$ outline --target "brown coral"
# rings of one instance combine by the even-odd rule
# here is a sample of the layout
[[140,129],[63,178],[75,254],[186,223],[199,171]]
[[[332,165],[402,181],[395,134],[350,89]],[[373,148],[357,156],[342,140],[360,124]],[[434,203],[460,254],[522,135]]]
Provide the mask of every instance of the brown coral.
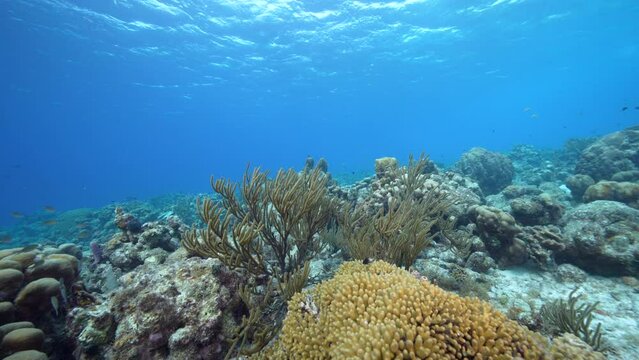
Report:
[[345,263],[334,278],[319,285],[311,292],[295,295],[289,303],[289,311],[283,327],[280,343],[276,348],[281,356],[296,359],[390,359],[394,358],[445,359],[460,358],[491,359],[510,359],[514,358],[535,359],[544,358],[546,342],[541,336],[522,327],[491,308],[487,303],[474,299],[460,298],[385,262],[380,261],[367,265],[357,262]]

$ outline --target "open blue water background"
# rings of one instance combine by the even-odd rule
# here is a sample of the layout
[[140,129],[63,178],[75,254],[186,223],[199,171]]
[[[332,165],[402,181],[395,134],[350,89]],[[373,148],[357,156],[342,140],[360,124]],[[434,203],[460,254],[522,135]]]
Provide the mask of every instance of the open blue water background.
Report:
[[238,178],[248,162],[268,168],[301,167],[307,155],[327,158],[333,173],[372,169],[374,158],[389,155],[405,159],[409,153],[427,152],[435,161],[451,163],[474,145],[504,152],[521,143],[544,147],[560,147],[567,138],[605,134],[639,122],[639,2],[634,0],[479,0],[467,1],[405,0],[401,1],[191,0],[0,0],[0,224],[11,223],[10,211],[37,212],[46,204],[62,209],[101,205],[131,196],[142,198],[169,192],[207,192],[210,174]]

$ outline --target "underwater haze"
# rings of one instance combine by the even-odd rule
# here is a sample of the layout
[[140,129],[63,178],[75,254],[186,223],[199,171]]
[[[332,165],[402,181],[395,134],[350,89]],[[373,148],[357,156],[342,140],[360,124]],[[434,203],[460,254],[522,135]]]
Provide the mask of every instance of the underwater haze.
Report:
[[307,155],[327,158],[332,174],[372,171],[372,159],[391,155],[405,160],[409,153],[427,152],[435,162],[451,164],[474,145],[503,152],[518,144],[558,148],[569,138],[597,136],[622,129],[639,122],[639,2],[632,0],[484,0],[462,1],[424,0],[371,1],[225,0],[0,0],[0,154],[0,224],[13,223],[11,212],[32,214],[48,204],[63,209],[104,205],[131,197],[143,198],[171,192],[209,192],[208,175],[240,178],[247,163],[274,170],[280,167],[301,168]]

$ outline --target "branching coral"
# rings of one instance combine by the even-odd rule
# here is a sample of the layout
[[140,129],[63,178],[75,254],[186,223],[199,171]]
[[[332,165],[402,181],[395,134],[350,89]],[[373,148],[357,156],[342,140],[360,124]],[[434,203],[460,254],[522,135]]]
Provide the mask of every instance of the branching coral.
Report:
[[240,189],[241,199],[237,196],[238,185],[225,179],[211,180],[212,188],[222,199],[220,204],[209,198],[198,202],[198,211],[207,228],[199,230],[192,230],[185,234],[182,243],[189,252],[200,256],[217,258],[231,268],[241,268],[256,276],[274,277],[281,281],[285,275],[298,269],[322,248],[317,234],[327,226],[334,212],[333,200],[327,195],[327,176],[318,169],[299,174],[292,170],[285,171],[280,170],[275,178],[271,180],[259,168],[250,173],[247,169]]
[[320,284],[310,292],[295,294],[289,303],[289,311],[278,343],[269,354],[269,358],[310,359],[390,359],[394,358],[445,359],[459,358],[494,359],[544,359],[548,344],[541,336],[522,327],[491,308],[488,304],[477,299],[463,298],[443,290],[425,280],[415,277],[406,271],[382,261],[366,265],[361,262],[349,262],[344,264],[333,279]]
[[416,191],[428,176],[422,173],[428,164],[428,158],[421,156],[417,161],[411,157],[408,166],[399,174],[400,184],[395,198],[389,199],[386,206],[373,214],[368,214],[368,209],[363,206],[352,208],[348,206],[341,210],[338,222],[340,227],[339,242],[354,259],[364,259],[369,258],[385,260],[408,269],[413,264],[419,253],[429,245],[433,237],[439,233],[451,229],[454,221],[445,214],[453,203],[446,193],[438,188],[433,189],[425,194],[420,192],[418,197]]
[[542,306],[540,313],[542,319],[545,327],[549,330],[555,333],[569,333],[575,335],[589,345],[595,350],[600,350],[602,345],[601,338],[601,323],[597,324],[594,329],[590,328],[593,319],[592,314],[597,307],[599,302],[591,303],[579,303],[581,295],[574,296],[577,289],[573,289],[565,301],[562,299],[553,301]]
[[247,281],[253,284],[270,283],[263,292],[258,286],[242,290],[242,299],[251,312],[242,322],[238,334],[231,345],[231,352],[238,345],[242,354],[252,353],[264,346],[276,332],[284,307],[285,301],[304,286],[309,274],[308,261],[322,248],[318,234],[326,228],[334,214],[334,204],[327,191],[328,176],[319,168],[301,173],[280,170],[273,180],[258,168],[251,172],[247,169],[240,188],[236,183],[223,179],[211,180],[212,189],[222,200],[218,202],[208,198],[198,202],[198,213],[207,227],[203,229],[193,229],[184,235],[182,244],[191,254],[218,259],[231,269],[241,269],[253,277]]

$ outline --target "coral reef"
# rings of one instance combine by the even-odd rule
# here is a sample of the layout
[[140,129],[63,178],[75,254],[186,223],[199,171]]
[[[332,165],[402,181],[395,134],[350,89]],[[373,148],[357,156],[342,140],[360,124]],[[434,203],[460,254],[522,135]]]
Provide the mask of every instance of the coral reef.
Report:
[[608,181],[599,181],[599,182],[588,187],[583,196],[583,202],[590,202],[598,200],[608,200],[617,201],[639,209],[639,183]]
[[523,227],[521,232],[516,235],[516,239],[522,241],[526,246],[528,255],[538,267],[547,270],[553,270],[556,266],[554,257],[556,252],[564,250],[565,248],[561,231],[558,227],[552,225],[542,226],[531,226]]
[[424,189],[424,184],[428,176],[424,172],[429,160],[423,156],[416,160],[411,157],[408,166],[395,172],[398,179],[397,188],[376,213],[371,214],[369,206],[364,202],[353,209],[349,206],[342,207],[338,221],[339,228],[337,236],[342,238],[337,242],[352,258],[363,260],[368,258],[385,260],[398,266],[409,268],[418,256],[430,243],[433,237],[448,231],[454,226],[454,217],[447,214],[453,202],[447,192],[438,188]]
[[597,140],[583,151],[579,160],[575,168],[575,174],[581,174],[588,175],[596,181],[605,180],[611,180],[618,172],[635,171],[639,170],[639,126],[634,126],[627,129],[609,134]]
[[596,309],[598,305],[596,302],[591,304],[583,303],[579,304],[580,299],[580,295],[575,296],[576,288],[568,296],[567,300],[560,299],[543,305],[541,309],[540,313],[544,326],[548,331],[556,333],[569,333],[574,335],[589,345],[595,350],[599,350],[602,345],[601,323],[597,324],[593,329],[591,325],[593,319],[592,314]]
[[576,174],[571,176],[566,179],[566,183],[567,187],[571,190],[571,194],[576,201],[581,201],[583,196],[588,188],[596,183],[593,178],[587,175],[580,174]]
[[526,244],[520,239],[516,237],[522,230],[513,217],[509,214],[496,208],[484,206],[473,206],[467,211],[471,219],[475,224],[478,233],[484,242],[489,253],[502,265],[522,264],[528,259]]
[[482,190],[486,194],[493,194],[497,193],[507,186],[511,184],[515,172],[512,162],[507,156],[480,148],[474,148],[463,154],[456,166],[461,173],[470,177],[477,181]]
[[0,255],[0,330],[1,336],[0,355],[7,358],[47,358],[47,354],[51,354],[53,358],[68,358],[70,353],[61,340],[64,336],[62,327],[64,315],[70,308],[80,305],[76,290],[81,289],[82,285],[78,280],[80,259],[70,254],[79,254],[79,250],[75,245],[63,244],[57,247],[32,246],[23,248],[4,249]]
[[639,275],[639,210],[630,207],[618,202],[598,200],[587,204],[580,205],[573,209],[568,211],[562,220],[563,226],[563,236],[565,249],[557,254],[557,261],[572,263],[590,272],[605,275]]
[[394,174],[399,168],[398,162],[396,158],[392,157],[382,157],[384,158],[379,158],[375,160],[375,173],[378,178],[382,178],[395,175]]
[[553,340],[551,353],[554,360],[569,360],[573,359],[577,360],[605,360],[606,358],[604,354],[600,352],[594,351],[592,347],[579,338],[572,334],[566,333],[561,336],[556,338]]
[[220,359],[227,347],[225,340],[232,335],[224,331],[225,327],[233,326],[240,320],[233,318],[241,311],[233,294],[236,290],[237,275],[226,275],[219,261],[213,259],[187,258],[184,250],[173,253],[164,264],[146,264],[123,276],[121,288],[103,303],[92,307],[73,309],[68,318],[68,328],[75,341],[75,355],[83,359],[158,359]]
[[[271,179],[265,171],[247,171],[244,182],[212,181],[213,196],[196,204],[196,196],[174,196],[60,213],[28,216],[9,232],[3,228],[0,255],[0,356],[12,359],[209,359],[259,357],[276,358],[358,358],[392,356],[423,358],[482,357],[508,358],[581,359],[634,359],[639,339],[635,332],[639,300],[639,172],[635,159],[638,127],[596,139],[571,140],[560,150],[540,150],[530,146],[517,146],[506,156],[475,148],[449,171],[422,156],[401,167],[396,158],[377,158],[374,170],[331,176],[326,160],[308,158],[302,172],[281,171]],[[509,318],[533,331],[546,331],[547,340],[505,319]],[[445,291],[490,301],[491,307],[476,299],[460,298]],[[30,238],[42,245],[20,247]],[[578,285],[580,297],[567,296]],[[360,259],[338,268],[347,259]]]
[[357,262],[344,263],[334,278],[319,285],[313,291],[297,294],[292,298],[279,342],[272,354],[274,358],[317,359],[340,358],[393,358],[398,357],[428,359],[464,357],[537,359],[543,357],[547,345],[545,339],[511,321],[482,301],[458,297],[385,262],[378,261],[367,265]]
[[518,222],[524,225],[547,225],[557,223],[563,214],[564,209],[562,205],[557,201],[548,193],[540,193],[542,194],[532,196],[518,197],[510,202],[511,213]]
[[[182,244],[190,254],[218,259],[229,268],[244,271],[249,275],[247,282],[269,282],[265,294],[252,294],[247,288],[242,299],[252,312],[243,322],[237,336],[242,337],[238,352],[247,356],[265,346],[275,334],[285,305],[281,293],[275,294],[270,292],[274,285],[291,293],[300,290],[305,283],[308,272],[306,263],[322,249],[319,234],[327,228],[334,215],[334,200],[328,196],[328,185],[329,178],[319,166],[312,171],[298,173],[292,170],[280,170],[273,180],[268,179],[266,173],[256,169],[252,172],[246,171],[240,191],[241,199],[236,195],[237,184],[223,179],[211,180],[212,189],[222,198],[221,204],[205,198],[198,206],[198,211],[207,228],[199,230],[195,229],[184,234]],[[258,306],[251,307],[251,303],[261,303],[260,297],[269,298],[272,294],[275,298],[268,309]],[[298,289],[289,288],[297,283]],[[268,319],[261,319],[262,313]],[[304,279],[299,279],[304,274]]]

